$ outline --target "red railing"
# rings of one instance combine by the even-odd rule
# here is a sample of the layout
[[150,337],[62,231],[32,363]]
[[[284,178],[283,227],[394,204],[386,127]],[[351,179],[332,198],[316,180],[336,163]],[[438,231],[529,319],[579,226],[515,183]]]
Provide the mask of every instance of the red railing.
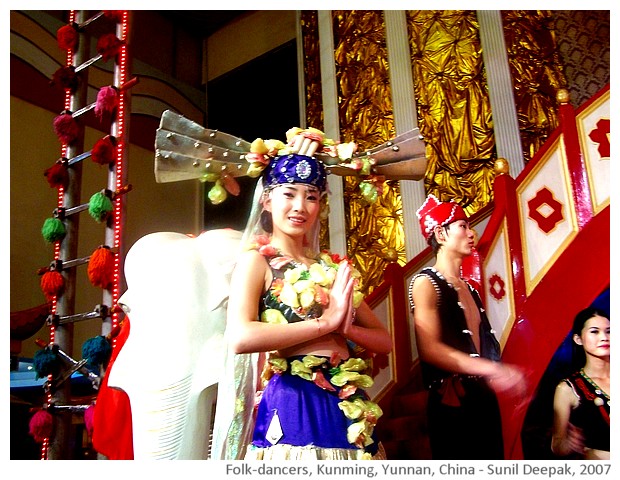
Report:
[[[520,365],[527,373],[527,391],[524,404],[518,409],[513,399],[500,397],[504,426],[506,458],[523,459],[520,434],[527,406],[552,356],[567,334],[576,313],[587,306],[610,284],[610,232],[608,175],[609,143],[609,85],[576,111],[568,102],[560,105],[560,125],[516,179],[502,173],[495,178],[493,206],[472,217],[472,225],[489,217],[478,246],[481,263],[481,292],[489,317],[503,348],[503,361]],[[413,275],[433,260],[430,249],[426,249],[404,266],[390,265],[385,273],[384,282],[369,295],[367,302],[388,325],[394,339],[394,351],[389,357],[389,366],[373,393],[389,416],[391,399],[401,389],[419,380],[417,356],[407,294],[409,282]]]

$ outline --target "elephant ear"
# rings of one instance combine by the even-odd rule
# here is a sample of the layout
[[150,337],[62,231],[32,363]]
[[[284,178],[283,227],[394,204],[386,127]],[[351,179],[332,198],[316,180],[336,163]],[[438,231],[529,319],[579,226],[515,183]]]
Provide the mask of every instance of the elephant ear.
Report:
[[208,283],[207,309],[212,312],[218,308],[225,308],[225,303],[228,299],[230,282],[231,277],[239,250],[242,234],[240,231],[229,229],[218,229],[204,232],[195,239],[199,244],[198,248],[205,253],[201,256],[205,269],[209,270]]
[[[240,460],[244,458],[246,446],[250,443],[254,425],[253,420],[259,354],[235,354],[228,345],[224,345],[224,367],[219,378],[217,393],[217,404],[212,435],[211,458],[217,460]],[[199,248],[205,253],[201,257],[212,274],[208,276],[208,296],[207,305],[209,310],[214,312],[220,308],[225,314],[229,293],[230,280],[241,243],[241,232],[228,229],[219,229],[205,232],[196,239],[200,244]],[[208,251],[216,246],[218,252]],[[217,261],[212,260],[215,255]],[[217,272],[212,271],[217,267]]]

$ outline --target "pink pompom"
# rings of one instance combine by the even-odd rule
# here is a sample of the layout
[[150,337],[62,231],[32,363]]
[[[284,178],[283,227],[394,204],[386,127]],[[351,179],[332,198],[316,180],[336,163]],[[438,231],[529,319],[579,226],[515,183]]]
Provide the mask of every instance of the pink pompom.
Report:
[[88,435],[92,437],[94,425],[94,419],[95,405],[91,405],[85,410],[84,415],[84,421],[85,425]]
[[111,86],[107,86],[101,88],[98,93],[96,102],[95,107],[95,113],[99,118],[105,113],[112,113],[118,104],[118,93],[117,89]]
[[53,429],[53,416],[44,410],[39,410],[32,417],[29,424],[29,432],[36,442],[41,443],[47,438],[51,437]]
[[69,112],[63,112],[53,120],[53,128],[61,143],[66,144],[71,144],[77,139],[80,133],[80,128],[77,122]]

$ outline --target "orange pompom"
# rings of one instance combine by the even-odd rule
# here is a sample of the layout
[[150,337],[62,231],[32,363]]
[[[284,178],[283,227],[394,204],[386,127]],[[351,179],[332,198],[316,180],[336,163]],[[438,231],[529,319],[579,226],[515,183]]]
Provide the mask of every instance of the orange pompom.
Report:
[[43,274],[40,284],[43,292],[48,300],[50,300],[55,296],[59,295],[63,292],[64,288],[64,278],[59,272],[55,270],[51,270]]
[[90,258],[87,271],[90,282],[95,286],[105,289],[109,289],[113,285],[115,262],[115,255],[107,246],[103,246],[97,248],[92,254]]

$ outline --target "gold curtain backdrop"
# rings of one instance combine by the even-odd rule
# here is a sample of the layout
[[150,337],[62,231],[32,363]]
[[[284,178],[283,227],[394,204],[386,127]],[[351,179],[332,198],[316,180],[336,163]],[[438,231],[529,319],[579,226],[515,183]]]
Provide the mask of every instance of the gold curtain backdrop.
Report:
[[502,19],[509,62],[512,78],[521,139],[525,163],[529,161],[545,142],[549,136],[558,125],[558,103],[556,99],[556,93],[559,88],[568,88],[555,35],[555,22],[552,13],[548,11],[519,11],[502,11]]
[[425,190],[443,200],[455,200],[471,215],[487,205],[492,200],[493,167],[495,146],[491,110],[488,94],[479,35],[479,25],[474,11],[418,11],[407,11],[407,20],[411,50],[414,85],[420,131],[426,141],[428,164],[425,179]]
[[[382,11],[332,11],[335,52],[335,58],[341,141],[356,141],[361,149],[368,149],[380,144],[395,136],[392,99],[388,68],[385,26]],[[406,263],[404,244],[404,230],[402,218],[402,204],[398,181],[387,181],[377,201],[370,205],[364,202],[358,187],[360,179],[353,177],[344,177],[344,187],[347,246],[347,254],[363,276],[362,291],[367,294],[382,281],[384,269],[392,262]]]
[[[471,216],[493,200],[494,161],[496,156],[492,116],[479,36],[479,27],[475,11],[445,11],[413,10],[406,12],[418,123],[426,144],[428,165],[424,181],[426,193],[432,193],[442,200],[456,200]],[[384,19],[381,11],[353,11],[332,11],[341,142],[356,141],[362,149],[371,148],[395,136]],[[537,11],[504,11],[503,17],[509,60],[515,88],[515,97],[525,158],[530,159],[557,124],[555,89],[565,84],[554,38],[550,13]],[[347,254],[363,275],[363,292],[367,294],[381,283],[385,267],[391,262],[406,263],[402,203],[398,181],[387,181],[377,204],[365,205],[357,187],[360,179],[345,176],[344,187],[347,245]],[[301,18],[304,45],[306,97],[308,126],[323,120],[322,103],[314,97],[321,92],[318,58],[318,27],[315,12],[304,11]],[[321,245],[329,245],[325,237]]]
[[[304,69],[305,110],[306,126],[311,127],[324,131],[324,116],[320,62],[320,44],[318,30],[318,11],[305,10],[301,12],[300,21],[302,36],[303,61]],[[322,249],[329,250],[329,201],[328,197],[323,197],[322,204],[321,228],[319,242]]]

